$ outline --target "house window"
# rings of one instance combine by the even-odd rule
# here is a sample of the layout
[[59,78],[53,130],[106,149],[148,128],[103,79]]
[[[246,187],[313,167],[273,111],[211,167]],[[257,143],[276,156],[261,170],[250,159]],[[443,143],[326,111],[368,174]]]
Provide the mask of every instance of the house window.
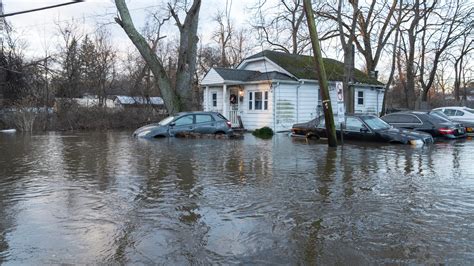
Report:
[[253,108],[253,92],[249,92],[249,110],[252,110]]
[[357,104],[360,105],[364,105],[364,92],[362,91],[358,91],[357,96]]
[[217,93],[212,93],[212,105],[213,107],[217,107]]
[[268,91],[260,92],[262,91],[256,91],[254,92],[249,92],[249,110],[268,110]]

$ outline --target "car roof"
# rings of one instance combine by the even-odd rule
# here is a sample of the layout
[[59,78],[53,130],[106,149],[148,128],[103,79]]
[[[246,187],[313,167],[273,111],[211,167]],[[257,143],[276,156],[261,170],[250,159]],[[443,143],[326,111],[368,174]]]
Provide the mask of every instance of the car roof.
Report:
[[179,116],[191,114],[218,114],[217,112],[205,111],[188,111],[186,112],[180,112],[175,115]]

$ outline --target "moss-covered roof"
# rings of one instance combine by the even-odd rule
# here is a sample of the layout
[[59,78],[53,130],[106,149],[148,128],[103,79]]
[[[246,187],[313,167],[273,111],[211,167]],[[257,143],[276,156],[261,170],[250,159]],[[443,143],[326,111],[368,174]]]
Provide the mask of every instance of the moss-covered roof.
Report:
[[[251,59],[265,57],[272,61],[299,79],[304,79],[317,80],[318,76],[314,65],[313,56],[297,55],[274,51],[265,50],[245,59]],[[341,62],[333,59],[323,58],[328,81],[342,81],[344,73],[344,64]],[[384,84],[373,78],[371,78],[365,73],[355,68],[354,78],[356,83],[359,83],[375,85],[382,85]]]

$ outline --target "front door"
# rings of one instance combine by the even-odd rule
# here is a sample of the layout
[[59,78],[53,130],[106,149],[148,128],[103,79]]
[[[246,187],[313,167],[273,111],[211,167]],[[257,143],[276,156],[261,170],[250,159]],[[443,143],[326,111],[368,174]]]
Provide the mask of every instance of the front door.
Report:
[[239,125],[238,117],[239,113],[239,89],[237,88],[233,88],[230,90],[229,105],[229,109],[227,117],[231,123],[233,128],[234,127],[238,127]]

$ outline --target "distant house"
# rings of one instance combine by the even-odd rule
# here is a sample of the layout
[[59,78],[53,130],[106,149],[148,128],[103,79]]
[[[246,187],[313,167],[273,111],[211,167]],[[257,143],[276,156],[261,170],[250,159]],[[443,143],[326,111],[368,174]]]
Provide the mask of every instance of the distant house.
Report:
[[114,103],[115,107],[122,108],[140,108],[146,106],[164,107],[164,103],[162,98],[160,97],[152,97],[132,96],[115,96],[114,99]]
[[115,108],[126,109],[137,109],[149,107],[153,107],[154,111],[159,114],[165,114],[167,113],[162,97],[152,97],[130,96],[114,96],[114,104]]
[[[56,97],[54,107],[56,110],[60,107],[58,105],[70,102],[75,102],[79,107],[90,108],[95,107],[100,105],[100,101],[98,97],[94,95],[85,95],[81,98],[64,98]],[[102,104],[107,108],[114,108],[115,105],[112,99],[104,99],[103,100]]]
[[[245,128],[251,130],[266,126],[270,127],[275,131],[288,131],[294,123],[305,122],[322,115],[319,87],[312,57],[308,56],[296,55],[266,50],[251,56],[243,60],[236,69],[218,68],[212,68],[201,81],[201,85],[204,89],[203,106],[204,111],[217,111],[229,118],[234,126],[238,125],[237,116],[240,116]],[[355,94],[354,104],[356,113],[368,113],[379,114],[382,107],[384,88],[382,83],[360,71],[356,70],[353,86]],[[329,80],[330,94],[334,113],[337,114],[336,101],[337,97],[336,88],[342,88],[343,72],[343,63],[332,59],[324,59],[327,75]]]

